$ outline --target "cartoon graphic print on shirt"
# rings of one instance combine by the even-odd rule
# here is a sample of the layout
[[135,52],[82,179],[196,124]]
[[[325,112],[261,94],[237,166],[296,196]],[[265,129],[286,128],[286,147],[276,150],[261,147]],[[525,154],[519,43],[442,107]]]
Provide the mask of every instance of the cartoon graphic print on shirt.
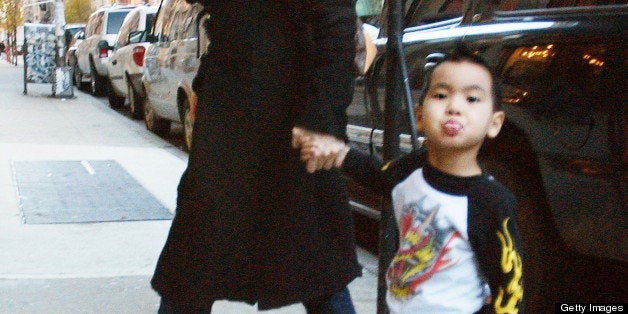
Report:
[[408,299],[414,295],[418,286],[430,278],[436,273],[451,267],[458,263],[446,255],[451,251],[450,245],[453,240],[460,238],[460,233],[450,224],[439,224],[437,220],[437,214],[441,205],[436,205],[431,207],[425,206],[426,195],[417,201],[405,205],[402,212],[399,226],[400,236],[400,247],[392,262],[387,274],[389,282],[389,292],[398,299]]
[[519,310],[517,306],[523,300],[522,269],[522,258],[515,248],[513,240],[507,226],[510,218],[506,218],[502,224],[503,231],[497,233],[501,243],[502,249],[501,267],[504,274],[513,273],[512,278],[505,289],[500,286],[495,303],[495,307],[496,313],[518,313]]

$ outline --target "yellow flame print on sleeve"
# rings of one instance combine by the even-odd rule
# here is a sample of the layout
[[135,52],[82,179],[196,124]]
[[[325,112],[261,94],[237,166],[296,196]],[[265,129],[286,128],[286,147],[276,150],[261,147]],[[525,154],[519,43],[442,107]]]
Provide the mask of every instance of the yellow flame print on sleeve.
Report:
[[522,272],[522,260],[520,254],[517,252],[513,242],[512,237],[507,227],[510,218],[506,218],[502,224],[502,228],[503,232],[498,231],[497,234],[500,240],[502,247],[501,267],[504,274],[512,273],[512,277],[506,288],[499,286],[498,293],[494,305],[496,313],[510,314],[520,312],[517,306],[523,297]]

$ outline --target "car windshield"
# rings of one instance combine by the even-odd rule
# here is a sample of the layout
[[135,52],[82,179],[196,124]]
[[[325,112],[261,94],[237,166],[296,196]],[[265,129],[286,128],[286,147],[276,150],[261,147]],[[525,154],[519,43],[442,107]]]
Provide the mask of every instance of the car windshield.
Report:
[[107,34],[117,34],[125,17],[128,13],[130,11],[123,11],[119,12],[113,12],[109,13],[108,17],[107,28]]

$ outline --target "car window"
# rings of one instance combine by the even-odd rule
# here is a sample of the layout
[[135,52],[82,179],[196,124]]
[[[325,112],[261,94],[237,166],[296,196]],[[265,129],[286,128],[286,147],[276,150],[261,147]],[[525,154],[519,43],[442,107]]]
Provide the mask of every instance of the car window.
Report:
[[154,13],[150,13],[152,14],[147,14],[146,19],[146,24],[144,29],[146,30],[150,30],[153,26],[154,22],[155,24],[156,14]]
[[181,38],[181,33],[184,29],[183,28],[183,24],[182,17],[183,13],[180,11],[176,11],[176,12],[173,19],[171,29],[172,30],[171,35],[171,40],[177,40]]
[[169,1],[167,4],[162,7],[162,11],[160,13],[160,17],[158,22],[157,20],[156,31],[155,35],[157,35],[160,41],[165,42],[169,41],[171,36],[170,31],[172,29],[174,16],[173,7]]
[[[572,150],[589,149],[592,132],[599,132],[599,117],[604,116],[609,120],[614,112],[621,111],[610,108],[624,102],[616,99],[623,97],[623,91],[610,90],[608,86],[617,85],[617,75],[608,73],[612,70],[609,64],[611,47],[607,44],[584,44],[523,46],[510,50],[502,71],[504,92],[503,102],[527,111],[532,116],[547,120],[553,127],[553,140],[562,149]],[[603,144],[595,150],[591,150],[590,154],[611,154],[602,150]]]
[[506,103],[516,104],[522,102],[525,97],[529,97],[532,89],[543,77],[547,71],[550,61],[555,57],[556,50],[553,44],[542,46],[528,46],[516,48],[510,55],[506,61],[502,74],[503,79],[502,84],[504,90],[502,100]]
[[128,14],[124,20],[124,22],[119,31],[115,45],[116,48],[119,48],[128,44],[128,37],[131,32],[138,30],[140,20],[141,16],[141,11],[133,11]]
[[195,18],[198,13],[199,13],[198,10],[194,10],[192,9],[187,12],[186,11],[186,15],[182,17],[183,21],[182,26],[183,26],[182,37],[184,39],[196,38],[198,37],[197,30],[195,22]]
[[108,15],[107,28],[106,33],[109,34],[117,34],[119,31],[122,23],[129,11],[119,11],[115,12],[110,12]]
[[93,34],[100,33],[102,26],[102,19],[104,14],[103,12],[99,12],[91,15],[88,21],[85,33],[85,36],[88,37],[92,36]]
[[522,103],[531,104],[550,97],[549,93],[558,92],[557,85],[579,94],[583,97],[590,98],[602,92],[602,86],[599,86],[600,78],[605,61],[607,47],[601,44],[569,45],[556,45],[550,44],[519,47],[513,50],[506,61],[502,72],[504,91],[503,101],[507,103]]
[[65,30],[69,32],[71,36],[73,36],[77,33],[85,29],[81,27],[70,27]]

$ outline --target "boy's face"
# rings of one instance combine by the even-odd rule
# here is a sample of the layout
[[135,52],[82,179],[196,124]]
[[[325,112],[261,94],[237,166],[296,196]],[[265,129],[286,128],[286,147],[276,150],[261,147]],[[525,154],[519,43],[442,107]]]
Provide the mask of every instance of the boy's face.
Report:
[[492,80],[490,72],[481,65],[468,61],[462,61],[456,62],[446,61],[436,67],[431,78],[431,82],[422,106],[417,111],[417,128],[426,135],[430,143],[445,149],[479,149],[486,137],[492,138],[498,135],[504,120],[504,113],[500,111],[494,111],[492,88]]

